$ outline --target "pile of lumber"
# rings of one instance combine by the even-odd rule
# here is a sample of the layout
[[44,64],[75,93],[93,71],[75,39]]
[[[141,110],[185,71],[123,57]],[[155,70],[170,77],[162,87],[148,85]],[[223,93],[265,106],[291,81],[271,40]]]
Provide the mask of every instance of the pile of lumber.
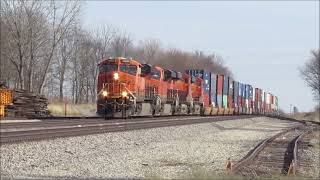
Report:
[[40,95],[23,90],[13,90],[13,104],[6,107],[6,115],[10,117],[25,117],[29,118],[44,117],[50,116],[50,113],[47,107],[48,103],[48,100],[42,95]]

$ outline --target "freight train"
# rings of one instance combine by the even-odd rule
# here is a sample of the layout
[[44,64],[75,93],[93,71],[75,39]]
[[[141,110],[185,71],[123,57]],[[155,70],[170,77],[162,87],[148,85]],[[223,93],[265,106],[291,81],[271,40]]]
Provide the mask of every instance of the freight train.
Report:
[[97,93],[97,114],[108,117],[119,117],[123,118],[139,116],[159,116],[182,115],[225,115],[256,114],[273,115],[278,112],[278,98],[270,93],[266,92],[259,88],[255,88],[251,85],[238,82],[227,76],[203,70],[189,69],[184,72],[179,72],[148,64],[143,64],[136,60],[129,58],[118,57],[105,59],[98,64],[99,69]]

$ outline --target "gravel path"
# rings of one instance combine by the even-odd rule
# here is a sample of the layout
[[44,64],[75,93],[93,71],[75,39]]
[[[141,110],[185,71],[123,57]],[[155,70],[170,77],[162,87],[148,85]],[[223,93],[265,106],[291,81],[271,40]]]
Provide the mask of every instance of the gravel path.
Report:
[[305,177],[308,177],[314,179],[320,179],[320,129],[317,129],[312,132],[305,137],[303,137],[303,141],[308,142],[308,147],[305,149],[301,149],[299,153],[299,156],[302,160],[304,164],[300,167],[299,172],[299,173]]
[[144,177],[178,178],[199,168],[220,173],[224,172],[224,166],[227,158],[234,160],[238,160],[242,157],[260,141],[275,134],[284,128],[291,126],[294,123],[286,121],[264,117],[256,118],[200,124],[129,131],[77,137],[60,138],[58,139],[7,145],[0,146],[1,154],[1,171],[2,177],[64,177],[81,178],[85,177],[96,178],[124,178],[131,177],[135,178]]

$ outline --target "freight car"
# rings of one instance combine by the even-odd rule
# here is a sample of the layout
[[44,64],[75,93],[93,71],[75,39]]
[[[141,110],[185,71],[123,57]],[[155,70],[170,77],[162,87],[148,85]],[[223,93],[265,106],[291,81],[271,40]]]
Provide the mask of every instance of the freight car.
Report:
[[104,116],[115,117],[153,116],[184,115],[221,115],[244,114],[273,114],[278,112],[278,99],[277,97],[258,88],[254,88],[250,85],[241,83],[233,80],[225,75],[217,74],[203,70],[188,69],[183,73],[148,64],[143,64],[136,60],[120,57],[115,58],[108,58],[99,63],[98,88],[97,113]]

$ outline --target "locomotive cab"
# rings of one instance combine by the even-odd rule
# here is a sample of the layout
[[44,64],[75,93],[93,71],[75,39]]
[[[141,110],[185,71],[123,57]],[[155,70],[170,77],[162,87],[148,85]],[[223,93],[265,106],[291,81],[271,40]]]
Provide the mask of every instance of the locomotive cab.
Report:
[[143,87],[142,84],[143,83],[140,76],[141,72],[141,64],[134,60],[120,57],[118,58],[110,58],[101,62],[98,66],[99,67],[98,84],[98,93],[97,114],[106,114],[114,117],[114,113],[122,112],[125,107],[121,105],[123,105],[135,101],[139,93],[143,91],[141,87]]

